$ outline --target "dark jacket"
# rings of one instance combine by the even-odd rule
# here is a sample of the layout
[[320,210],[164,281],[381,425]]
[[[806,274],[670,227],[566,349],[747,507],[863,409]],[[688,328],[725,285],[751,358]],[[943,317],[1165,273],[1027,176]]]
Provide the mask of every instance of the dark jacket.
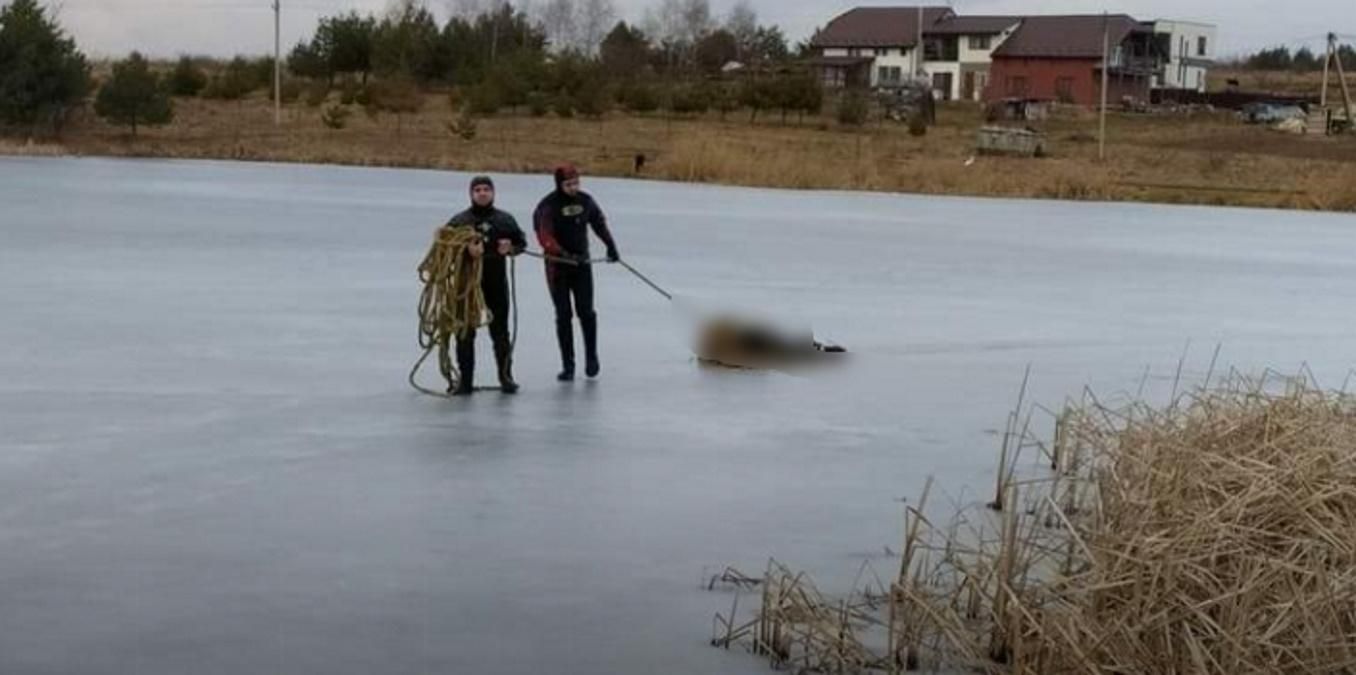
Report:
[[542,249],[547,255],[589,259],[588,229],[592,230],[606,246],[609,257],[616,257],[617,247],[608,228],[605,215],[591,196],[583,191],[572,197],[557,189],[544,198],[539,204],[534,214],[533,223],[535,232]]
[[484,275],[503,275],[506,269],[505,260],[498,252],[498,242],[503,239],[511,240],[514,254],[519,253],[526,249],[527,243],[523,232],[512,215],[495,207],[472,207],[453,216],[447,223],[447,227],[473,227],[481,234],[485,241]]

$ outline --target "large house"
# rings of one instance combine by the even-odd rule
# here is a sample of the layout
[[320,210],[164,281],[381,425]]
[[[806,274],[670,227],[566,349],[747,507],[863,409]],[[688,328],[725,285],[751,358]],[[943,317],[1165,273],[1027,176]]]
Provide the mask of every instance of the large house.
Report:
[[1214,44],[1214,29],[1208,25],[1167,21],[1141,23],[1126,15],[1012,16],[960,16],[947,7],[914,7],[858,7],[835,18],[810,40],[816,56],[810,60],[827,88],[860,87],[887,89],[920,79],[929,83],[937,98],[990,101],[1011,98],[1058,100],[1091,106],[1099,102],[1104,38],[1109,42],[1108,100],[1117,101],[1124,97],[1148,99],[1148,88],[1203,88]]
[[1027,16],[1017,31],[994,52],[989,87],[984,97],[989,101],[1010,98],[1049,100],[1093,106],[1100,101],[1105,40],[1109,44],[1107,75],[1107,101],[1115,102],[1127,97],[1148,100],[1152,77],[1158,71],[1159,59],[1155,54],[1152,28],[1126,15]]
[[849,11],[835,18],[810,40],[817,56],[810,62],[819,70],[824,86],[831,88],[862,86],[885,88],[901,85],[907,77],[919,69],[918,52],[920,26],[926,28],[956,14],[948,7],[860,7]]

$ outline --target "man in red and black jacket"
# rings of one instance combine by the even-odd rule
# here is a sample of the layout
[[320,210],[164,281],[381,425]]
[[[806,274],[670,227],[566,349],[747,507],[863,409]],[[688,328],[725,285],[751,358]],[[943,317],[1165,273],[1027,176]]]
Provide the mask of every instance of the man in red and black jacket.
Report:
[[546,265],[547,282],[555,309],[557,335],[563,367],[557,378],[563,382],[574,379],[575,366],[572,318],[578,316],[585,347],[585,371],[588,378],[596,377],[600,370],[597,348],[597,318],[594,306],[593,280],[589,250],[588,229],[592,230],[607,248],[607,257],[610,262],[618,262],[620,258],[617,247],[608,228],[605,215],[591,196],[581,190],[579,172],[572,164],[565,164],[556,168],[554,175],[556,189],[539,203],[533,218],[536,236],[546,255],[571,262],[548,261]]

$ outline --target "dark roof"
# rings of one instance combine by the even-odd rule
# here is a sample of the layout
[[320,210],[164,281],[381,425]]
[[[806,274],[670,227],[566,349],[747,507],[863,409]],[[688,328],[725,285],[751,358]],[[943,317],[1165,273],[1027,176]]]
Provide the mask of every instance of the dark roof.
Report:
[[[815,47],[911,47],[916,43],[918,31],[918,6],[910,7],[858,7],[838,16],[813,37],[811,44]],[[949,7],[924,7],[924,30],[944,19],[955,15]]]
[[994,57],[1102,58],[1103,49],[1104,20],[1109,32],[1111,45],[1118,45],[1132,32],[1140,28],[1140,23],[1127,15],[1065,15],[1061,16],[1033,16],[1024,18],[1020,28],[1003,43],[994,53]]
[[955,16],[945,19],[930,27],[925,29],[925,33],[940,35],[975,35],[998,34],[1022,22],[1023,18],[1016,16]]
[[871,57],[833,56],[817,56],[805,60],[806,64],[836,67],[849,67],[867,65],[875,60]]

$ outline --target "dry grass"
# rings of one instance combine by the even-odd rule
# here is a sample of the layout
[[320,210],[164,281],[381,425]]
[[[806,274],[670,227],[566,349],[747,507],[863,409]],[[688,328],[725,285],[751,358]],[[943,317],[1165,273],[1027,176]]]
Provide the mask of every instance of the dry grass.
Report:
[[[1356,396],[1322,390],[1304,377],[1247,379],[1236,373],[1215,387],[1203,386],[1158,409],[1141,402],[1111,407],[1089,394],[1058,413],[1054,436],[1048,444],[1032,437],[1018,414],[1010,416],[999,473],[1000,514],[981,507],[963,511],[948,525],[936,526],[926,518],[924,504],[910,510],[900,572],[886,591],[879,580],[839,601],[818,594],[805,578],[774,564],[763,579],[762,604],[754,620],[742,625],[717,617],[716,645],[746,644],[779,666],[837,672],[865,669],[896,672],[918,666],[971,669],[994,673],[1133,673],[1352,672],[1356,658]],[[1051,472],[1045,477],[1017,480],[1011,470],[1021,449],[1036,449]]]
[[[1208,88],[1212,91],[1224,91],[1228,86],[1229,79],[1239,81],[1239,90],[1265,92],[1276,94],[1317,94],[1322,85],[1322,71],[1308,71],[1304,72],[1286,71],[1218,70],[1214,70],[1209,74]],[[1330,72],[1332,93],[1337,93],[1339,85],[1336,70]],[[1348,73],[1349,86],[1356,87],[1356,74]]]
[[852,130],[822,118],[782,123],[775,116],[752,125],[741,112],[728,118],[672,119],[613,114],[599,120],[509,115],[477,120],[476,138],[467,141],[448,131],[453,115],[445,97],[430,96],[422,113],[401,118],[370,118],[356,109],[345,130],[326,129],[320,121],[320,110],[299,103],[286,107],[282,128],[274,128],[270,103],[259,98],[232,103],[181,100],[174,125],[145,131],[136,139],[86,116],[62,140],[73,154],[233,159],[513,172],[543,172],[562,159],[573,160],[595,175],[632,176],[635,155],[647,157],[641,177],[771,187],[847,189],[985,196],[1144,201],[1316,209],[1352,209],[1349,190],[1333,177],[1356,163],[1356,139],[1298,138],[1243,125],[1226,114],[1183,116],[1111,116],[1107,162],[1097,160],[1096,119],[1085,111],[1068,110],[1035,126],[1048,133],[1053,156],[1040,160],[973,156],[976,131],[982,122],[976,106],[960,104],[942,106],[938,124],[923,137],[911,137],[902,125],[880,124]]
[[17,156],[34,156],[53,157],[67,154],[66,149],[60,145],[48,143],[35,142],[31,140],[21,141],[0,137],[0,156],[6,155]]

